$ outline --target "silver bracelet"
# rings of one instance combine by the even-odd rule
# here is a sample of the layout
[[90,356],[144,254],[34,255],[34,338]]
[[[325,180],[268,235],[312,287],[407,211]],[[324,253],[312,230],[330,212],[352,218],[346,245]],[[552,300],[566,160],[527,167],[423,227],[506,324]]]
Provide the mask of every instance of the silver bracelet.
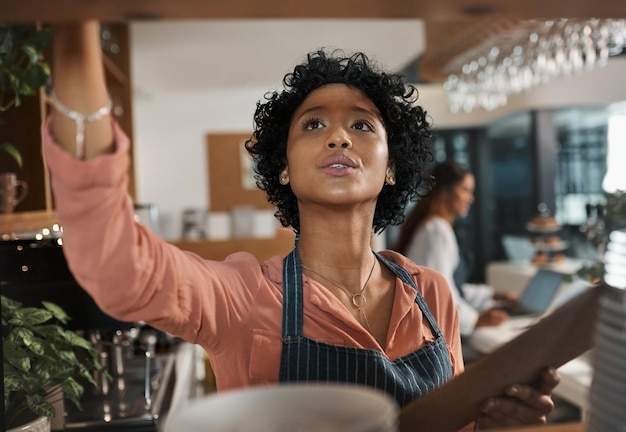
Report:
[[85,159],[85,144],[84,140],[85,124],[94,122],[99,120],[111,112],[112,102],[109,96],[107,105],[100,108],[94,112],[86,115],[70,110],[57,99],[53,91],[48,94],[48,100],[52,106],[56,108],[59,112],[75,122],[76,126],[76,159]]

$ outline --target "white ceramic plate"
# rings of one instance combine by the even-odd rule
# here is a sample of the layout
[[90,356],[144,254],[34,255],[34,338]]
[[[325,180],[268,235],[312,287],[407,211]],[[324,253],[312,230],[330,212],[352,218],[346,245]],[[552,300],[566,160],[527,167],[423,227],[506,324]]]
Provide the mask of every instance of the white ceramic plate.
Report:
[[397,428],[399,408],[394,400],[383,392],[368,388],[347,385],[325,384],[290,384],[292,385],[271,386],[229,391],[213,395],[193,402],[176,413],[172,413],[166,422],[165,432],[248,432],[252,431],[279,432],[396,432]]
[[615,401],[616,399],[621,401],[626,405],[626,387],[624,387],[624,381],[622,380],[610,370],[596,370],[594,372],[592,384],[592,393],[599,393],[610,394],[612,395],[611,400]]
[[596,322],[595,335],[597,339],[603,338],[608,339],[607,345],[613,345],[616,347],[626,346],[626,330],[619,329],[615,328],[608,324],[603,321]]
[[622,316],[615,314],[607,309],[600,309],[597,319],[598,321],[619,331],[626,331],[626,315]]
[[621,301],[612,298],[608,296],[602,296],[599,301],[601,308],[609,309],[613,312],[619,315],[626,317],[626,303],[622,303]]
[[607,333],[605,329],[599,329],[594,336],[594,348],[607,354],[608,355],[621,357],[622,359],[626,358],[626,339],[620,340],[616,339],[612,336]]
[[[623,366],[626,356],[626,341],[619,343],[602,334],[597,333],[594,337],[594,351],[598,352],[597,356],[606,359],[612,359],[613,363],[618,360]],[[610,370],[611,366],[606,361],[597,360],[598,364],[594,364],[594,369],[597,368],[606,370]]]
[[[599,415],[606,421],[615,426],[623,426],[626,421],[626,413],[623,408],[623,400],[616,401],[611,395],[598,396],[592,393],[590,396],[590,400],[592,408],[592,412]],[[618,427],[612,430],[615,432],[624,430]]]
[[609,374],[622,383],[626,383],[626,368],[624,368],[624,357],[618,354],[612,354],[603,350],[599,350],[596,348],[593,354],[593,367],[595,375],[602,374]]

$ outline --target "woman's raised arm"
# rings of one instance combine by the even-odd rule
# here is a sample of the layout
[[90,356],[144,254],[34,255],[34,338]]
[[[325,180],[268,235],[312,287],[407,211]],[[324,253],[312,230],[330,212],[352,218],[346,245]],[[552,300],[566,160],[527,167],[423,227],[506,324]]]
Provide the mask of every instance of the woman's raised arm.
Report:
[[[101,154],[108,153],[112,150],[113,142],[109,101],[105,79],[100,42],[100,25],[98,21],[59,23],[53,25],[53,67],[52,71],[53,91],[50,98],[53,106],[51,124],[52,132],[57,142],[70,153],[81,159],[91,159]],[[84,126],[84,136],[81,137],[81,126]]]

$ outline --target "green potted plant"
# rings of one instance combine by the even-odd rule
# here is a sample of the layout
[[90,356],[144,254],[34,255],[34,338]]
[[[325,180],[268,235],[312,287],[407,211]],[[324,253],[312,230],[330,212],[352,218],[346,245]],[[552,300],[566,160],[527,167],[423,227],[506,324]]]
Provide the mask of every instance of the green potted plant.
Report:
[[39,417],[51,418],[55,416],[54,402],[61,400],[69,400],[80,408],[80,400],[84,391],[84,382],[98,387],[98,383],[94,378],[95,372],[109,376],[98,360],[98,353],[90,342],[64,327],[70,319],[63,309],[53,303],[42,301],[42,307],[28,307],[1,295],[1,309],[3,336],[4,400],[6,425],[8,429],[24,424]]
[[[19,106],[24,98],[35,94],[40,88],[48,83],[51,75],[50,67],[43,57],[43,52],[51,40],[52,32],[50,27],[39,28],[32,24],[10,23],[0,23],[0,113]],[[13,195],[13,186],[19,183],[21,191],[16,197],[9,196],[3,197],[0,213],[11,213],[13,209],[25,196],[28,190],[26,182],[17,180],[17,174],[9,170],[5,173],[0,173],[2,182],[10,185],[1,189]],[[17,147],[4,139],[0,139],[0,153],[8,156],[16,162],[18,168],[22,170],[23,162],[21,154]],[[0,118],[0,128],[5,127],[5,122]]]
[[49,82],[50,74],[50,67],[43,57],[43,52],[51,40],[52,32],[50,26],[37,29],[34,25],[26,24],[0,23],[0,73],[0,113],[10,108],[19,106],[23,97],[31,96],[43,86]]

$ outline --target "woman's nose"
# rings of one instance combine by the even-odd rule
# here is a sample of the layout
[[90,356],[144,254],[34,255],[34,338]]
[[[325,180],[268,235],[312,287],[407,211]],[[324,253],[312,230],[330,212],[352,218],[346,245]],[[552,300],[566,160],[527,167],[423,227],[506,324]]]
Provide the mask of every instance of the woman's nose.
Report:
[[343,148],[352,148],[352,143],[349,134],[342,128],[337,128],[331,132],[328,138],[327,144],[329,148],[335,148],[339,146]]

